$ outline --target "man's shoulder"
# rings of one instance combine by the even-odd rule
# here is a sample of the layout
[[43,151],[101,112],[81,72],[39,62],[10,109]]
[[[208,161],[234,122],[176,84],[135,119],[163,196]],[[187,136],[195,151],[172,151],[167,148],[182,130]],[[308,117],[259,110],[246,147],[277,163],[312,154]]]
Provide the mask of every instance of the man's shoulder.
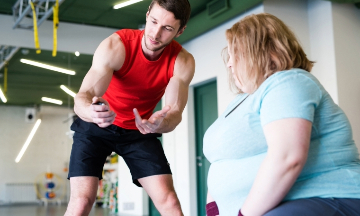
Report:
[[142,35],[143,30],[131,29],[122,29],[115,32],[115,33],[120,36],[122,40],[131,40],[135,38],[137,38]]
[[104,41],[107,45],[107,48],[110,50],[118,50],[120,48],[121,50],[124,46],[121,38],[118,34],[114,33],[104,40]]
[[108,37],[101,42],[94,54],[94,59],[99,59],[98,63],[101,62],[101,65],[106,65],[114,70],[118,70],[122,65],[124,61],[125,57],[125,47],[120,38],[116,33],[114,33]]
[[186,50],[186,49],[182,47],[182,48],[179,53],[176,60],[179,62],[186,64],[191,64],[195,62],[193,55]]
[[178,55],[176,59],[174,70],[174,76],[175,76],[183,80],[188,83],[191,81],[195,71],[195,62],[194,58],[191,53],[189,53],[186,49],[182,48]]
[[142,32],[144,30],[134,29],[121,29],[116,32],[118,32],[129,33],[138,34]]

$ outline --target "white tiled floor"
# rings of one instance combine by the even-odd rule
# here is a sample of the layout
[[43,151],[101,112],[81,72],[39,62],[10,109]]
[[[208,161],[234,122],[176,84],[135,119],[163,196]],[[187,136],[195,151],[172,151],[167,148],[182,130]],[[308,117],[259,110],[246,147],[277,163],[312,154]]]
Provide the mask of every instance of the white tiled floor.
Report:
[[[54,205],[50,205],[46,206],[40,205],[13,205],[9,206],[0,206],[0,216],[63,216],[66,210],[67,205],[60,205],[62,206]],[[115,214],[110,213],[110,210],[106,208],[96,207],[94,207],[90,213],[89,216],[115,216]]]

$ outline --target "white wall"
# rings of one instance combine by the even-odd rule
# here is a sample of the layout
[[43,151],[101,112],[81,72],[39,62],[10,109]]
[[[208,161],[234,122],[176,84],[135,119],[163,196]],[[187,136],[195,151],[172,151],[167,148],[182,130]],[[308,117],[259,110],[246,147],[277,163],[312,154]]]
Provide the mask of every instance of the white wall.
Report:
[[332,20],[332,11],[331,2],[327,1],[313,0],[315,1],[309,0],[308,3],[309,25],[310,33],[311,52],[309,53],[310,59],[316,62],[312,71],[312,72],[319,80],[324,87],[329,93],[337,105],[339,100],[338,97],[337,77],[336,70],[335,51],[334,42],[334,34]]
[[[50,171],[58,175],[63,179],[64,187],[68,187],[67,172],[63,171],[68,165],[72,141],[66,134],[69,130],[69,122],[63,123],[68,117],[69,109],[59,109],[48,107],[42,107],[38,113],[37,117],[42,119],[42,121],[36,133],[19,163],[15,163],[15,159],[26,140],[35,123],[25,123],[25,107],[9,106],[0,106],[0,144],[1,148],[0,155],[1,160],[0,165],[0,171],[1,175],[0,182],[0,204],[6,204],[8,201],[5,195],[5,183],[15,183],[34,182],[42,174],[48,171],[49,166]],[[68,197],[62,197],[66,200]]]
[[307,1],[291,0],[266,0],[263,2],[264,8],[264,12],[272,14],[276,16],[284,22],[295,34],[306,54],[310,54],[310,42],[309,33],[308,20]]
[[339,105],[345,112],[352,126],[354,139],[360,152],[360,75],[360,9],[356,8],[353,4],[344,4],[332,3],[332,15],[334,34],[335,55],[336,63],[338,93]]

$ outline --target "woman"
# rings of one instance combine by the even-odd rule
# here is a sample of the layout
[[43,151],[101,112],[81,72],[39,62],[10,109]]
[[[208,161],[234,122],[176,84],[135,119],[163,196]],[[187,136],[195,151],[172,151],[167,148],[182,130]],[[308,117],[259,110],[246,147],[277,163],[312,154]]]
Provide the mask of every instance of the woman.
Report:
[[358,151],[352,137],[351,127],[345,114],[333,101],[330,96],[316,78],[309,73],[314,63],[308,60],[303,50],[294,35],[284,23],[273,15],[263,13],[246,17],[225,32],[228,43],[227,67],[231,73],[231,81],[240,93],[207,131],[204,137],[204,154],[211,163],[208,175],[208,203],[206,207],[209,216],[213,215],[232,216],[238,215],[253,216],[263,215],[270,216],[289,215],[293,216],[344,215],[360,215],[360,163]]

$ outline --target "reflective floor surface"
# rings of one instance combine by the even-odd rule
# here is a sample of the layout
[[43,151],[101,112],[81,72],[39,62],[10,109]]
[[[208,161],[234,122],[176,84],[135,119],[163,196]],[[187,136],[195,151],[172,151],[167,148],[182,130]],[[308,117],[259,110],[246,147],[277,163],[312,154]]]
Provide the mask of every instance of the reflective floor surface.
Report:
[[[0,216],[63,216],[66,210],[67,205],[50,205],[46,206],[42,205],[11,205],[9,206],[0,206]],[[90,216],[115,216],[115,214],[111,213],[110,209],[106,208],[97,207],[93,207],[89,215]]]

